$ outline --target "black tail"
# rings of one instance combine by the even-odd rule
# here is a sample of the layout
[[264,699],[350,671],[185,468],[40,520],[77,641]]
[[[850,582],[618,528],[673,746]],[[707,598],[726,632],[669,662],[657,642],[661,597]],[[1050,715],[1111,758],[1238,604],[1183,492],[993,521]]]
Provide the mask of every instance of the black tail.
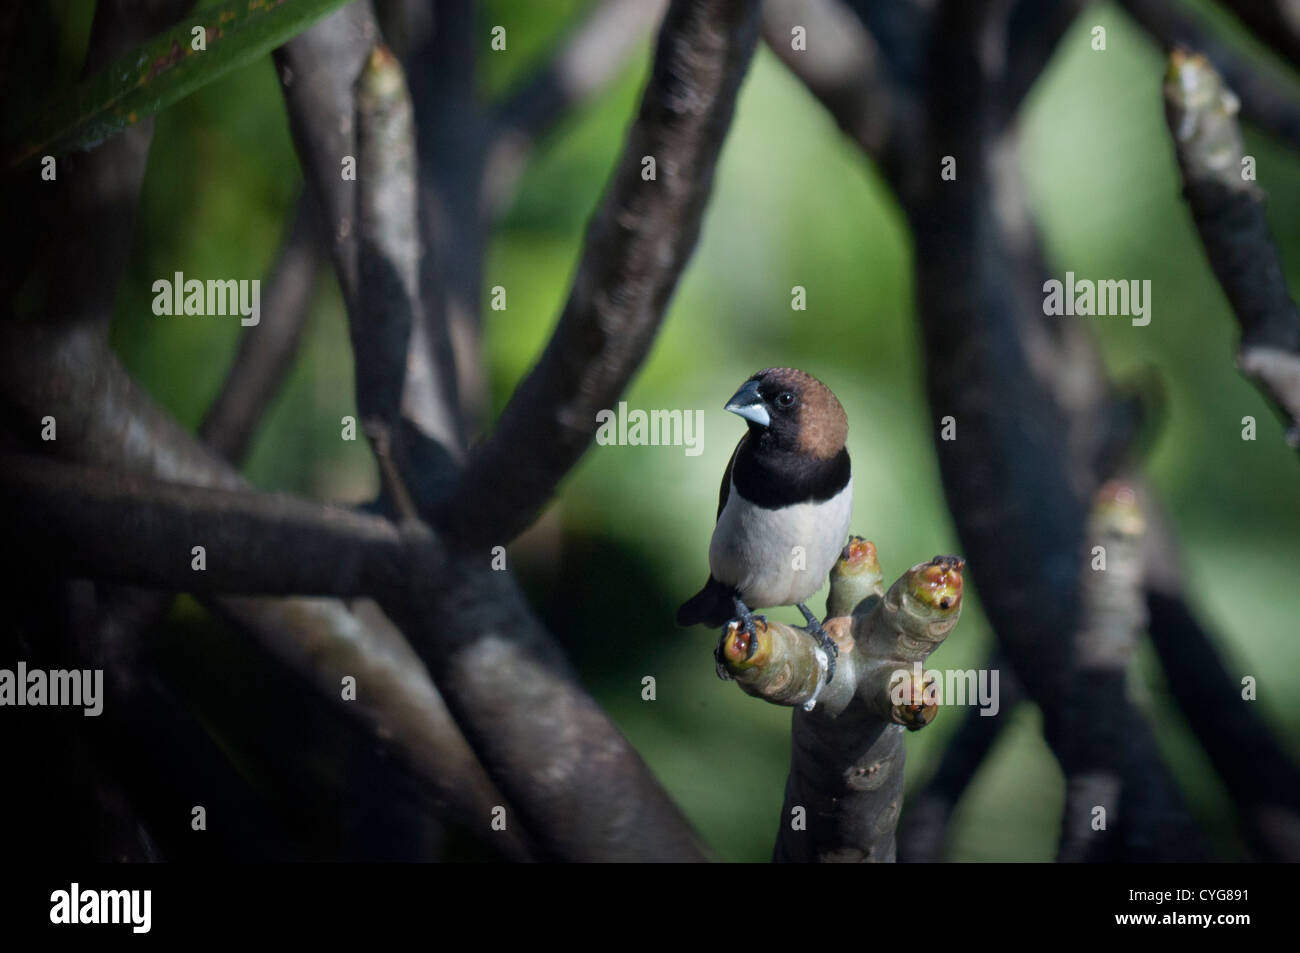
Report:
[[734,588],[719,582],[710,576],[706,584],[699,592],[680,607],[676,616],[676,621],[679,626],[688,626],[700,624],[712,627],[719,627],[735,616],[734,598],[737,594]]

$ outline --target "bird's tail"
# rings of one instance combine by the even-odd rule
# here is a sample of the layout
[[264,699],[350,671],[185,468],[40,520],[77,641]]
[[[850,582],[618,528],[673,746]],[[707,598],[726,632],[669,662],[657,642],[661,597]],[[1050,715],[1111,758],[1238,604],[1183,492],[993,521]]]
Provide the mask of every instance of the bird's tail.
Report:
[[676,621],[679,626],[688,626],[700,624],[712,627],[720,627],[735,615],[735,610],[733,600],[736,594],[733,588],[717,581],[711,575],[706,584],[699,592],[680,607],[677,612]]

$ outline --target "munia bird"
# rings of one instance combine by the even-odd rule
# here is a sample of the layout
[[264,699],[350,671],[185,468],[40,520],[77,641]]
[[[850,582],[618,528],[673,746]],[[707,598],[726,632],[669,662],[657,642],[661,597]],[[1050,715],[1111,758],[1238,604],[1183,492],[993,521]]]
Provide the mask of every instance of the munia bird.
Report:
[[[851,520],[852,486],[850,459],[845,445],[848,428],[845,411],[830,389],[810,374],[791,368],[769,368],[750,377],[724,407],[745,419],[748,425],[723,474],[716,523],[709,550],[710,577],[704,587],[678,609],[677,624],[718,627],[738,618],[750,636],[750,652],[755,651],[754,620],[752,609],[796,605],[827,656],[827,684],[834,676],[837,648],[804,602],[824,584],[847,539]],[[727,677],[719,659],[718,676]]]

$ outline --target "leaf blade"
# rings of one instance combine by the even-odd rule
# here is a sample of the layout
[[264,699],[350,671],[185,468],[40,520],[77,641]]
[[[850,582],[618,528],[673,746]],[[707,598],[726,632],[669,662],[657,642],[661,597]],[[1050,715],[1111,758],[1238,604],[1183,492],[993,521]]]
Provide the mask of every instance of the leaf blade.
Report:
[[[69,91],[44,104],[5,130],[4,164],[12,170],[43,154],[59,155],[90,147],[171,105],[210,82],[265,55],[349,0],[231,0],[191,14],[179,23],[151,39]],[[195,50],[191,44],[194,27],[204,27],[206,50]]]

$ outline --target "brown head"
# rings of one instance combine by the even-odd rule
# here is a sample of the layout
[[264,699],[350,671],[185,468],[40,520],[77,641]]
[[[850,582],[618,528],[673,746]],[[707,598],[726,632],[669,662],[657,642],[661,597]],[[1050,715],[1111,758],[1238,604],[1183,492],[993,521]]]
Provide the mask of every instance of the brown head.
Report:
[[791,368],[770,368],[753,375],[727,403],[725,408],[747,419],[752,436],[781,450],[801,452],[818,459],[833,459],[844,448],[848,430],[847,417],[839,401],[825,384],[805,372]]

